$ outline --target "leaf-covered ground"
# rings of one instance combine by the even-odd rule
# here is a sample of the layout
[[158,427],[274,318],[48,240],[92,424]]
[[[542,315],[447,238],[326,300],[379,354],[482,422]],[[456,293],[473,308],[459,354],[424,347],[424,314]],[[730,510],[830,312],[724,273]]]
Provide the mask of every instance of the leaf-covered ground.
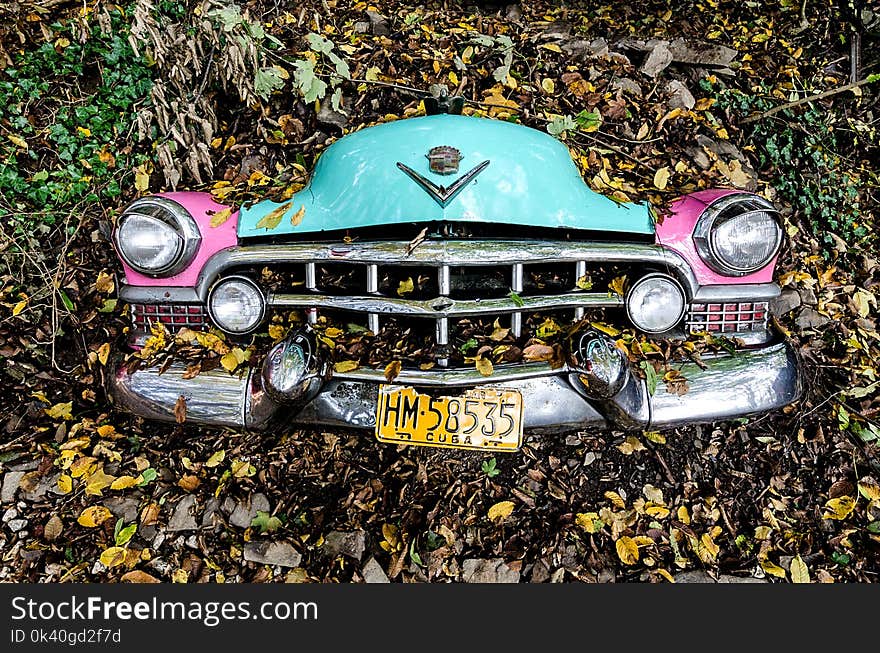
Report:
[[[422,5],[336,1],[295,3],[147,0],[128,6],[60,1],[0,7],[0,425],[0,581],[338,582],[359,581],[658,581],[737,577],[786,582],[874,581],[880,568],[880,463],[878,459],[877,196],[878,9],[876,4],[818,1],[601,4],[435,2]],[[780,262],[779,328],[789,334],[804,360],[806,398],[782,412],[739,422],[656,433],[575,433],[560,437],[528,437],[521,453],[496,456],[378,445],[369,434],[294,429],[263,435],[147,423],[112,409],[102,389],[130,318],[115,297],[120,272],[105,233],[123,205],[138,195],[170,188],[208,190],[231,201],[287,197],[303,185],[318,153],[346,131],[422,113],[421,96],[439,83],[468,100],[465,112],[519,121],[564,139],[593,189],[617,197],[665,202],[683,192],[718,185],[755,189],[781,207],[788,237]],[[219,360],[226,344],[209,342]]]

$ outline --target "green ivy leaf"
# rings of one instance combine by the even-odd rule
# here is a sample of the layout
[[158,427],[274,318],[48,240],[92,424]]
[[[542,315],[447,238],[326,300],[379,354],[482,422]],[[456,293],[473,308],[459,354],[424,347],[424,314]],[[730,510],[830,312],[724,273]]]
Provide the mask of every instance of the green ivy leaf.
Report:
[[130,541],[136,532],[137,528],[137,523],[133,523],[123,528],[120,528],[122,522],[121,518],[117,523],[114,535],[114,539],[116,546],[123,547]]
[[487,477],[492,478],[500,474],[500,470],[497,469],[497,464],[496,459],[493,457],[488,460],[483,460],[481,467],[482,471],[486,474]]
[[255,91],[263,100],[267,100],[271,93],[283,87],[284,81],[279,70],[272,67],[267,67],[257,70],[255,77],[254,87]]
[[271,515],[267,512],[258,510],[256,518],[255,516],[251,523],[251,527],[258,529],[260,534],[272,533],[279,529],[282,525],[281,521],[278,517]]
[[141,474],[141,482],[138,483],[138,487],[145,487],[149,483],[155,480],[158,476],[156,470],[151,467],[144,470]]

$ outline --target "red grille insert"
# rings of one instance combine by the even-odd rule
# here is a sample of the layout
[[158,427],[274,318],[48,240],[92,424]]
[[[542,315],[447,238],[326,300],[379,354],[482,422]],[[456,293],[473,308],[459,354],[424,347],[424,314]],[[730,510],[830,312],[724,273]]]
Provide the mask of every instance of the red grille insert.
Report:
[[200,305],[154,304],[131,304],[131,315],[134,328],[139,331],[148,331],[151,325],[158,322],[164,324],[169,331],[175,332],[185,327],[193,329],[203,328],[207,322],[205,308]]
[[737,333],[761,331],[766,329],[767,321],[767,302],[740,302],[734,303],[691,304],[687,315],[686,322],[689,331],[693,333],[706,331],[712,333]]

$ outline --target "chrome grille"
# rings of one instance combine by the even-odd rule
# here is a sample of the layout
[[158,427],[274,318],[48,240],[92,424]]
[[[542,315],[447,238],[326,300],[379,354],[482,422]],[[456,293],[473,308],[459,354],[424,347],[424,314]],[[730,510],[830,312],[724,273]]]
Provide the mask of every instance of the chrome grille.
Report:
[[694,303],[690,305],[686,318],[686,326],[691,333],[705,332],[714,333],[747,333],[763,331],[767,328],[768,312],[768,302],[727,302],[725,303]]
[[[412,249],[408,241],[356,241],[349,243],[291,243],[283,245],[251,245],[227,250],[210,259],[202,272],[198,294],[206,293],[215,279],[231,273],[256,275],[266,291],[268,306],[278,310],[301,310],[312,324],[323,314],[333,319],[339,311],[359,314],[370,332],[379,333],[391,317],[399,328],[402,320],[422,333],[422,325],[429,327],[439,366],[446,365],[445,357],[460,321],[498,315],[514,337],[528,336],[528,317],[537,313],[579,319],[589,312],[604,320],[603,310],[621,309],[624,299],[608,290],[611,275],[626,274],[630,280],[652,269],[672,274],[693,292],[696,284],[689,266],[676,254],[659,246],[643,244],[530,240],[458,240],[428,239]],[[418,280],[412,293],[398,294],[398,283],[403,279]],[[591,289],[581,289],[576,282],[586,275],[595,283]]]

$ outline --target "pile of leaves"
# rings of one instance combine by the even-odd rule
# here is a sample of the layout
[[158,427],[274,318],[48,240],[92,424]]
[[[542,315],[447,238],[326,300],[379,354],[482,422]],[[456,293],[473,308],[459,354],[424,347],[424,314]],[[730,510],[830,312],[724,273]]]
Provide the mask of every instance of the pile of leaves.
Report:
[[[0,439],[2,580],[174,582],[399,580],[666,581],[703,575],[793,581],[870,581],[877,577],[880,530],[877,295],[876,172],[877,21],[872,11],[841,12],[837,3],[782,2],[761,8],[731,1],[566,8],[553,3],[408,5],[337,0],[296,3],[164,0],[130,5],[22,2],[0,9],[0,207],[2,219],[0,286]],[[465,113],[521,122],[564,140],[591,188],[621,200],[645,198],[661,207],[682,193],[718,185],[757,190],[781,207],[788,239],[780,260],[777,328],[790,336],[803,361],[806,396],[787,410],[741,421],[664,432],[531,434],[518,454],[499,456],[378,445],[369,434],[289,427],[269,436],[193,427],[147,423],[113,409],[102,390],[130,323],[115,294],[120,278],[105,229],[126,202],[141,194],[172,188],[206,190],[232,204],[287,197],[303,187],[320,152],[346,132],[423,113],[423,96],[440,87],[466,98]],[[193,376],[215,365],[239,374],[291,325],[280,321],[257,343],[229,343],[216,334],[158,332],[141,358],[181,356]],[[415,365],[432,360],[395,347],[403,332],[377,342],[343,324],[323,323],[319,332],[338,359],[385,368],[410,356]],[[500,362],[512,348],[555,347],[553,338],[516,342],[489,320],[457,344],[462,358]],[[646,375],[666,376],[665,362],[687,343],[653,343],[616,333]],[[861,63],[850,67],[849,37],[860,34]]]

